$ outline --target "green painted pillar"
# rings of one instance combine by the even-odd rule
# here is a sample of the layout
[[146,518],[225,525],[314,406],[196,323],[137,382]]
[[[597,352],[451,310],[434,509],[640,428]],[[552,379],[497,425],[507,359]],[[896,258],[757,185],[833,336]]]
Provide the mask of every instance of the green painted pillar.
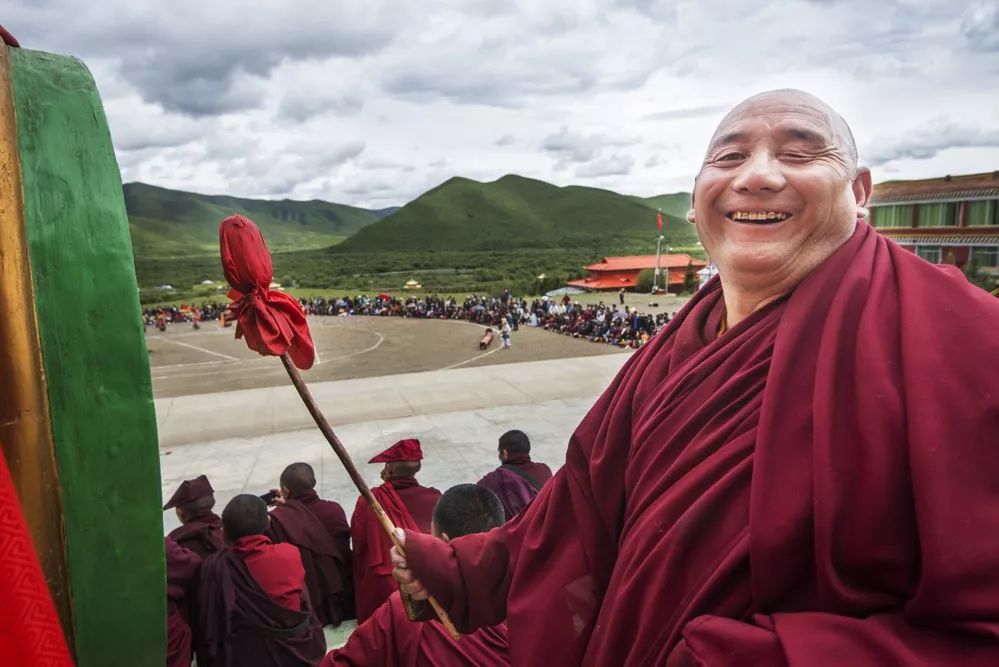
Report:
[[81,667],[158,666],[164,665],[166,603],[158,449],[152,391],[121,181],[99,95],[86,65],[74,58],[12,48],[9,55],[23,196],[23,218],[41,359],[44,373],[62,512],[73,649]]

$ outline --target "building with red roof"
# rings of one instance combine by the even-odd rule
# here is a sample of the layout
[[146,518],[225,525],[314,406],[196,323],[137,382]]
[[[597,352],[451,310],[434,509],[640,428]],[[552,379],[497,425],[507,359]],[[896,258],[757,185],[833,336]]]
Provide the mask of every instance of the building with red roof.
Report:
[[869,207],[871,211],[869,220],[878,232],[931,262],[952,264],[963,268],[973,257],[982,269],[994,274],[999,273],[999,171],[919,180],[886,182],[875,185]]
[[[589,273],[588,277],[568,281],[566,285],[592,291],[612,290],[616,291],[622,288],[633,290],[637,283],[639,274],[643,269],[655,269],[656,255],[629,256],[606,257],[601,261],[585,267]],[[660,266],[666,274],[665,285],[669,292],[678,293],[682,291],[688,266],[692,265],[695,271],[706,266],[707,262],[692,257],[684,253],[660,255]]]

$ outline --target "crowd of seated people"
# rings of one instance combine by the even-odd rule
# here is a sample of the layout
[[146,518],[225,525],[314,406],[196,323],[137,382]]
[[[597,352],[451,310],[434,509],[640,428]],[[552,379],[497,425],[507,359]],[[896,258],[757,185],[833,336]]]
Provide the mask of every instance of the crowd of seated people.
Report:
[[[306,314],[321,316],[390,316],[407,318],[461,320],[496,328],[506,319],[515,332],[521,326],[530,326],[590,341],[631,348],[640,347],[671,320],[668,314],[643,314],[630,307],[613,304],[582,304],[572,301],[568,295],[558,298],[541,297],[530,300],[513,298],[508,289],[501,297],[472,295],[460,300],[452,296],[442,297],[435,295],[399,298],[387,294],[331,297],[316,297],[299,299]],[[221,303],[208,303],[201,306],[167,307],[143,310],[145,324],[164,329],[167,322],[218,321],[226,311],[228,305]]]

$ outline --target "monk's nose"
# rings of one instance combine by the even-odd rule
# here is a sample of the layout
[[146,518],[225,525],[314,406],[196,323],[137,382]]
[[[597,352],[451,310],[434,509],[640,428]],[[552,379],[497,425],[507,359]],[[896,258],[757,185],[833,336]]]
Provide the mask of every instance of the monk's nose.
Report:
[[780,191],[785,186],[785,180],[778,161],[775,157],[764,151],[758,151],[750,155],[740,167],[732,183],[733,189],[743,193],[764,192],[768,191],[775,192]]

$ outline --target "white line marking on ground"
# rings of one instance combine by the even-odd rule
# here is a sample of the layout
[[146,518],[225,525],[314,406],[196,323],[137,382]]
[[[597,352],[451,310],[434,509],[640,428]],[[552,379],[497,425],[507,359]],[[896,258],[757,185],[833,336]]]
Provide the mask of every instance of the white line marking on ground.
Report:
[[455,368],[490,355],[497,352],[502,349],[503,349],[501,345],[495,349],[489,351],[482,354],[457,363],[440,369],[438,370],[446,370]]
[[213,361],[194,362],[175,364],[156,366],[151,366],[151,369],[155,371],[162,371],[179,370],[192,367],[203,366],[220,366],[233,364],[234,362],[226,360],[211,360]]
[[[362,350],[330,358],[326,360],[327,363],[332,361],[345,359],[360,355],[377,349],[384,341],[384,337],[382,334],[372,330],[358,328],[357,330],[363,331],[374,334],[378,339],[375,344]],[[318,355],[318,349],[317,352],[317,363],[319,362]]]
[[236,357],[216,352],[200,347],[169,338],[163,337],[161,339],[165,341],[199,351],[208,354],[220,357],[232,361],[241,361]]

